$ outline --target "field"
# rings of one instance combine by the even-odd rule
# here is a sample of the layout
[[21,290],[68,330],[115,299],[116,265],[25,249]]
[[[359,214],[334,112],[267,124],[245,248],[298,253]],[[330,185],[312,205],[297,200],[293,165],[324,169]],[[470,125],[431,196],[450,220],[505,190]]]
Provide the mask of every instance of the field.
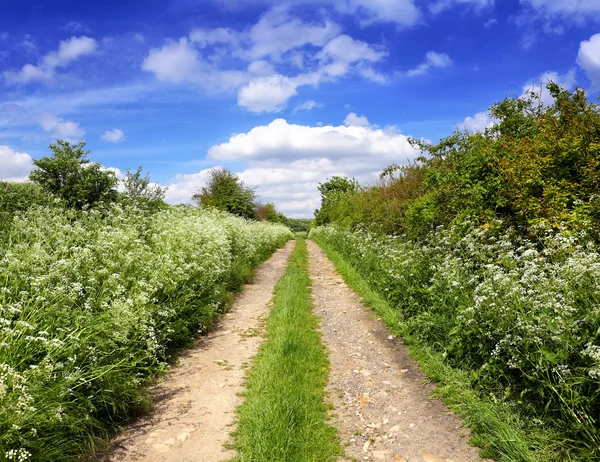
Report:
[[110,432],[127,419],[148,408],[149,404],[142,390],[147,381],[166,366],[174,351],[189,344],[209,328],[219,312],[225,309],[233,291],[252,274],[252,269],[293,236],[288,228],[280,225],[244,220],[223,212],[185,207],[173,207],[151,214],[132,206],[113,204],[109,208],[78,211],[61,207],[32,207],[26,212],[16,214],[0,248],[0,326],[2,333],[0,344],[0,460],[70,460],[104,445]]

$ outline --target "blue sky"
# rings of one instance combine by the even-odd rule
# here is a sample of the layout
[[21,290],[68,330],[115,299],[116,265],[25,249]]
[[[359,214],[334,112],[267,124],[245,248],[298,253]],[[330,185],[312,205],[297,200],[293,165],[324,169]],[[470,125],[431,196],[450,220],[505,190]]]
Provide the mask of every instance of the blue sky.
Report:
[[434,142],[458,129],[479,130],[492,123],[485,110],[506,96],[519,96],[551,79],[568,88],[584,87],[595,100],[600,89],[600,0],[263,0],[107,0],[100,2],[24,0],[3,5],[0,20],[0,180],[24,181],[32,167],[32,160],[48,153],[48,145],[57,138],[87,141],[92,159],[119,173],[141,165],[156,182],[168,187],[167,198],[172,203],[188,202],[213,166],[225,166],[238,173],[247,184],[255,185],[262,202],[272,201],[288,216],[309,217],[319,205],[317,185],[332,175],[347,175],[372,183],[385,165],[404,163],[416,156],[406,137],[426,138]]

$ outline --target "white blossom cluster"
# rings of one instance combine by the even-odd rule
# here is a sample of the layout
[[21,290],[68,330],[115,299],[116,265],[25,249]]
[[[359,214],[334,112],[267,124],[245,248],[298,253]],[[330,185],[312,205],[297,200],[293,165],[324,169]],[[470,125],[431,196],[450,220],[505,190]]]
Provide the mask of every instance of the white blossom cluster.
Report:
[[404,328],[413,336],[441,351],[451,365],[475,371],[484,383],[493,383],[512,391],[511,395],[540,402],[542,409],[550,398],[569,421],[575,414],[586,426],[598,413],[595,395],[600,389],[600,249],[580,236],[544,229],[538,242],[498,232],[501,226],[478,227],[465,223],[469,231],[442,228],[433,233],[422,243],[409,242],[400,237],[382,236],[359,230],[349,231],[333,226],[321,227],[311,231],[310,237],[337,251],[367,279],[372,287],[388,298],[400,312]]
[[126,415],[129,408],[141,405],[140,385],[157,369],[165,366],[169,351],[188,342],[207,328],[244,266],[253,267],[293,236],[289,228],[279,225],[247,221],[222,212],[185,207],[172,207],[151,215],[132,207],[113,205],[108,212],[96,210],[79,212],[50,208],[34,208],[16,217],[5,242],[0,242],[0,459],[23,461],[30,456],[38,460],[58,460],[59,455],[52,456],[52,447],[85,446],[85,427],[97,428],[101,419],[111,419]]

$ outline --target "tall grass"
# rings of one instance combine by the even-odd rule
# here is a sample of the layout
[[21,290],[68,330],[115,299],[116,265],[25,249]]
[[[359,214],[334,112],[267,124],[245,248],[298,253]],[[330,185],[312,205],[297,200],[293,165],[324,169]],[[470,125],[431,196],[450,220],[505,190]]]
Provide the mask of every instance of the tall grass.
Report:
[[[600,455],[600,380],[600,250],[592,244],[584,244],[576,234],[565,235],[548,231],[540,242],[533,243],[517,236],[498,235],[489,227],[476,228],[466,222],[462,226],[431,233],[424,243],[417,243],[399,238],[324,226],[311,231],[310,237],[341,255],[398,313],[397,331],[416,344],[436,354],[442,364],[462,374],[474,388],[497,405],[497,409],[512,409],[515,425],[534,436],[530,441],[541,450],[538,460],[596,460]],[[541,440],[547,443],[545,448],[538,447]]]
[[307,271],[308,256],[304,240],[299,239],[290,258],[286,272],[276,287],[273,307],[267,321],[266,341],[261,348],[248,377],[244,404],[238,409],[238,428],[234,435],[234,444],[238,451],[237,461],[271,461],[320,462],[333,461],[343,454],[338,441],[335,429],[327,424],[327,407],[324,401],[324,389],[327,380],[328,360],[317,331],[318,323],[311,310],[310,291],[310,281]]
[[78,212],[53,207],[34,207],[16,216],[0,248],[0,460],[66,461],[94,451],[120,423],[146,407],[142,386],[156,372],[163,369],[173,350],[186,345],[208,328],[232,290],[251,273],[251,269],[292,236],[286,227],[246,221],[221,212],[175,207],[150,215],[135,208],[112,205],[109,209]]

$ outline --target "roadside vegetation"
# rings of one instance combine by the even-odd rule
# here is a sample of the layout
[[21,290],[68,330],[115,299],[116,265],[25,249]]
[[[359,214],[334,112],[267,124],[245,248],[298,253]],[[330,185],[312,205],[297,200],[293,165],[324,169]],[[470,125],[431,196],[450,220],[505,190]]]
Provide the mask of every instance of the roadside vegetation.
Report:
[[333,461],[343,454],[335,429],[326,423],[328,419],[328,407],[324,400],[324,393],[328,372],[328,360],[317,331],[318,322],[312,311],[310,296],[310,281],[307,270],[308,254],[304,240],[299,239],[290,258],[286,272],[276,287],[273,306],[267,320],[266,339],[254,361],[248,376],[244,402],[238,410],[238,427],[233,436],[233,443],[238,452],[237,461],[298,461]]
[[600,238],[600,111],[579,89],[572,94],[551,83],[547,87],[555,102],[545,107],[536,94],[504,100],[489,109],[496,124],[481,133],[458,132],[434,145],[415,140],[423,155],[413,164],[406,167],[391,166],[382,173],[380,184],[363,188],[355,180],[336,177],[321,185],[322,207],[316,214],[317,227],[309,236],[349,264],[388,308],[387,323],[407,340],[431,377],[441,382],[440,394],[466,417],[476,432],[475,440],[486,454],[501,460],[597,460],[600,456]]
[[58,142],[51,146],[52,155],[38,160],[29,184],[0,184],[0,417],[0,460],[68,461],[91,455],[106,444],[110,434],[124,422],[149,407],[142,386],[165,367],[175,352],[205,332],[230,301],[232,292],[251,277],[253,268],[293,236],[290,229],[282,225],[245,219],[210,207],[169,206],[163,202],[164,191],[150,182],[140,171],[130,172],[119,191],[114,174],[89,161],[83,143]]

